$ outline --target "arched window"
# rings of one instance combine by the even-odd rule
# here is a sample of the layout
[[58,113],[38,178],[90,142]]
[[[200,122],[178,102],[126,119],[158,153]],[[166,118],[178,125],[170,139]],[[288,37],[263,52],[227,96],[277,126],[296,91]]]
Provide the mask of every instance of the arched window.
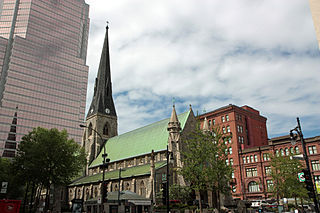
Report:
[[130,184],[128,183],[126,183],[126,187],[125,190],[130,191]]
[[260,190],[259,185],[254,181],[253,181],[249,183],[248,186],[248,191],[251,192],[259,192]]
[[87,187],[86,192],[86,198],[84,199],[88,200],[90,198],[89,195],[90,197],[89,193],[89,189]]
[[103,128],[103,134],[105,135],[109,135],[109,132],[108,123],[106,123]]
[[289,149],[287,148],[285,148],[285,155],[287,155],[288,157],[289,153]]
[[299,154],[300,152],[298,147],[296,145],[295,150],[296,154]]
[[81,199],[81,191],[82,190],[78,189],[77,198],[80,199]]
[[118,185],[116,183],[114,188],[115,190],[113,191],[118,191]]
[[140,186],[139,192],[141,196],[145,196],[146,194],[146,189],[143,181],[141,181]]
[[94,197],[97,197],[98,195],[98,190],[96,186],[94,189]]
[[93,130],[92,123],[90,123],[88,127],[88,137],[92,135],[92,130],[93,132],[92,128]]
[[282,156],[286,155],[284,153],[284,151],[281,147],[280,152],[281,156]]

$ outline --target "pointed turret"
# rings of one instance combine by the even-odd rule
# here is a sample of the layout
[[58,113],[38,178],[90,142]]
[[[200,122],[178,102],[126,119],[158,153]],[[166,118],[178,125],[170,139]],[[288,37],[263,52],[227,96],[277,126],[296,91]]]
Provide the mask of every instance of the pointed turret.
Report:
[[207,118],[205,116],[202,129],[203,131],[204,132],[210,131],[209,130],[209,126]]
[[168,124],[168,131],[171,132],[179,132],[181,130],[180,123],[177,116],[175,108],[175,105],[173,105],[173,107],[169,123]]
[[106,32],[102,51],[100,61],[97,77],[95,82],[94,91],[94,95],[87,116],[87,118],[95,114],[104,114],[114,116],[116,116],[116,112],[112,95],[112,88],[110,68],[109,44],[108,39],[108,31],[109,27],[107,26],[106,28]]

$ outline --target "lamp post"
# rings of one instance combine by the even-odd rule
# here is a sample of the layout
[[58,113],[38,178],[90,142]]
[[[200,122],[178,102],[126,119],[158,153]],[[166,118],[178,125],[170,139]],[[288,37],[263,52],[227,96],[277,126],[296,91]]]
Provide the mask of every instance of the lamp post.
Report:
[[121,203],[120,199],[121,185],[120,187],[121,181],[121,172],[126,170],[121,168],[119,170],[119,182],[118,183],[119,187],[118,196],[118,201],[119,207],[120,209],[120,205]]
[[100,195],[101,193],[101,200],[100,211],[103,213],[105,199],[104,195],[108,193],[105,193],[107,189],[105,187],[105,169],[107,165],[110,160],[111,159],[105,158],[107,157],[105,145],[106,141],[104,142],[103,138],[102,137],[99,132],[94,129],[90,127],[85,126],[87,125],[80,124],[79,126],[83,128],[87,128],[93,130],[100,138],[103,143],[103,151],[102,158],[103,156],[102,169],[102,185]]
[[172,161],[173,159],[172,152],[169,152],[168,148],[168,144],[167,146],[166,154],[167,162],[167,181],[166,188],[167,186],[166,193],[166,199],[167,213],[171,212],[170,211],[169,198],[169,175],[170,177],[169,173],[169,170],[170,156]]
[[[305,163],[306,163],[307,171],[308,171],[310,175],[311,173],[309,162],[309,159],[307,154],[306,145],[304,140],[303,135],[301,128],[300,121],[299,117],[297,117],[297,124],[298,124],[295,128],[290,130],[290,135],[291,143],[294,145],[296,141],[297,137],[297,135],[292,132],[296,132],[299,136],[303,150]],[[318,213],[319,213],[319,208],[318,204],[317,195],[316,196],[314,185],[312,180],[312,191],[313,199],[315,207],[315,211]]]

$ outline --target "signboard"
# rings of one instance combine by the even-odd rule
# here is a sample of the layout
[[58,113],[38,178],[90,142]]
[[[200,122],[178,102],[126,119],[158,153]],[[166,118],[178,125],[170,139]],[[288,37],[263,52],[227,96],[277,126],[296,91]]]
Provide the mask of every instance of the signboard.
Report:
[[298,176],[299,182],[305,182],[304,172],[300,172],[299,174],[298,172]]
[[320,183],[318,182],[316,182],[316,189],[318,194],[320,194]]
[[162,173],[162,181],[166,181],[167,180],[165,172],[163,175]]
[[8,183],[9,182],[2,182],[1,184],[1,188],[0,193],[4,193],[3,194],[7,193]]

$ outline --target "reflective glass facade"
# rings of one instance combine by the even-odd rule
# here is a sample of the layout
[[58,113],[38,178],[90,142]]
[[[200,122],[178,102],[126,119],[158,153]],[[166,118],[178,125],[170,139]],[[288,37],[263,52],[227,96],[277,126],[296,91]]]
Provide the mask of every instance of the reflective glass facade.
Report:
[[80,143],[83,131],[78,124],[84,120],[88,70],[86,62],[89,22],[88,15],[89,7],[84,0],[0,0],[0,120],[0,156],[7,157],[13,156],[15,152],[15,143],[20,141],[21,137],[36,127],[67,129],[69,137]]

